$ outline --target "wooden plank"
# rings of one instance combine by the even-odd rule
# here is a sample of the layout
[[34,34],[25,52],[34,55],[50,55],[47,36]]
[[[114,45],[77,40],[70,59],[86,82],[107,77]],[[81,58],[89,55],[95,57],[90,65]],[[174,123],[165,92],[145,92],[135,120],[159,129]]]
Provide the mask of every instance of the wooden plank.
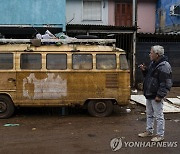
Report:
[[168,101],[175,105],[179,105],[180,107],[180,99],[178,98],[166,98]]
[[[174,105],[164,101],[163,113],[171,113],[180,112],[180,108]],[[145,106],[146,106],[146,100],[144,96],[142,95],[131,95],[131,100],[136,102],[137,103],[141,104]]]

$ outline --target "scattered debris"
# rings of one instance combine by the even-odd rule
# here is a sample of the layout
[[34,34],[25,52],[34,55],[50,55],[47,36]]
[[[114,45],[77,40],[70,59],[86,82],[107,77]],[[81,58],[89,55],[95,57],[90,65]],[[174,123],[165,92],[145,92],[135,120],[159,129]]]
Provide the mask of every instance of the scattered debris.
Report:
[[48,30],[47,29],[44,35],[42,35],[38,33],[36,36],[37,39],[55,39],[56,37]]
[[144,115],[146,113],[142,112],[141,115]]
[[167,100],[173,104],[178,105],[180,106],[180,99],[178,98],[166,98]]
[[[164,105],[163,110],[164,113],[169,113],[180,112],[180,108],[174,105],[164,101]],[[136,102],[137,103],[141,104],[145,106],[146,106],[146,100],[144,96],[142,95],[131,95],[131,100]]]
[[114,130],[114,132],[121,132],[118,130]]
[[177,119],[173,121],[178,122],[180,121],[180,120]]
[[135,105],[136,103],[134,101],[130,101],[130,104]]
[[20,124],[10,124],[8,123],[3,125],[6,127],[20,126],[18,125]]
[[36,129],[37,128],[32,128],[32,131],[35,131]]
[[131,109],[126,109],[126,112],[129,113],[131,112]]
[[[53,34],[48,30],[47,29],[44,35],[39,34],[41,33],[36,34],[36,39],[42,40],[43,39],[58,39],[64,41],[64,44],[70,43],[71,41],[76,40],[78,39],[71,37],[70,37],[66,35],[63,33],[58,33],[54,35],[55,34]],[[58,45],[61,45],[61,43],[59,42],[55,43]]]

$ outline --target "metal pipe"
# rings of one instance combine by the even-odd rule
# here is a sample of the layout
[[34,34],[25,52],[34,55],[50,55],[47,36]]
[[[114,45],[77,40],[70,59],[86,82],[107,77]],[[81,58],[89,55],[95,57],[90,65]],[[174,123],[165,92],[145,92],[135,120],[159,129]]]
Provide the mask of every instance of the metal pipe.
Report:
[[[81,39],[71,38],[69,39],[41,39],[41,42],[44,43],[88,43],[86,42],[93,43],[115,43],[116,41],[116,39]],[[31,43],[31,39],[0,39],[0,43]]]
[[[136,57],[136,33],[138,32],[134,31],[133,36],[133,46],[132,61],[132,68],[133,66],[132,71],[132,81],[133,79],[132,84],[133,88],[135,85],[135,81],[136,83],[135,78],[135,73],[136,67],[135,69],[136,60],[135,55]],[[137,0],[133,0],[133,26],[136,27],[137,27]]]

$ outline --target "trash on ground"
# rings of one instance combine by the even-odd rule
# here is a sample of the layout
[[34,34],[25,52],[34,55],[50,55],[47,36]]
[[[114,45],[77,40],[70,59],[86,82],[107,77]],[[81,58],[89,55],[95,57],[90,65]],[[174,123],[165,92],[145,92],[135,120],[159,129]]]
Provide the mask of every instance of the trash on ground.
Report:
[[178,122],[180,121],[180,120],[177,119],[173,121]]
[[8,127],[19,126],[19,124],[11,124],[7,123],[9,124],[4,124],[5,127]]
[[32,131],[35,131],[36,129],[37,128],[32,128]]
[[131,109],[126,109],[126,112],[129,113],[131,112]]
[[146,113],[142,112],[141,115],[144,115]]
[[136,103],[134,101],[130,101],[130,104],[135,105]]

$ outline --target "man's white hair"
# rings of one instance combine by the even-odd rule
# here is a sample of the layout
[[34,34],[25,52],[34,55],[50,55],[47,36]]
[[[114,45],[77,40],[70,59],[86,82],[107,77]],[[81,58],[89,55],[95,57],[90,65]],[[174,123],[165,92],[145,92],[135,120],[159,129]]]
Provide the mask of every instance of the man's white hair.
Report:
[[153,46],[151,48],[154,52],[155,53],[159,55],[159,56],[164,55],[164,50],[163,46],[157,45]]

